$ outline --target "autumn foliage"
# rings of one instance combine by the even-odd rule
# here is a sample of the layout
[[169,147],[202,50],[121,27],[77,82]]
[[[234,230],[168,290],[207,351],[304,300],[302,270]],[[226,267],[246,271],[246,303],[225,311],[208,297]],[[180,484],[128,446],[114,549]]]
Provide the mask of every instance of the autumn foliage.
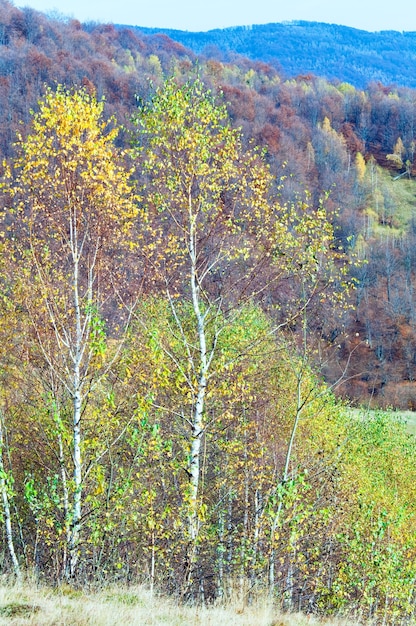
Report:
[[0,149],[3,155],[0,265],[1,299],[0,489],[2,504],[4,570],[20,577],[26,571],[53,582],[137,581],[193,601],[225,600],[237,592],[246,602],[266,591],[285,608],[328,612],[351,611],[388,622],[413,615],[415,558],[414,441],[400,422],[378,412],[364,418],[336,401],[335,392],[364,405],[415,408],[414,223],[408,208],[414,195],[413,91],[373,85],[366,91],[307,75],[286,81],[273,68],[241,59],[226,64],[204,59],[195,70],[194,56],[165,37],[140,36],[126,29],[47,19],[38,13],[2,2]]

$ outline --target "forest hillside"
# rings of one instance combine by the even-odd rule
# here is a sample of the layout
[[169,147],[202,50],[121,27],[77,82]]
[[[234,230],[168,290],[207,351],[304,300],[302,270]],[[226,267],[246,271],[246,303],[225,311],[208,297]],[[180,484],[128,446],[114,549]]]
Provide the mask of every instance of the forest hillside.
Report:
[[[208,88],[222,92],[234,127],[242,130],[244,141],[252,140],[267,151],[267,161],[275,178],[286,177],[281,196],[287,201],[306,189],[315,203],[329,193],[326,206],[332,213],[338,239],[346,251],[353,250],[366,262],[355,271],[360,281],[358,290],[351,297],[352,313],[339,322],[319,331],[338,348],[338,355],[332,349],[330,367],[323,371],[328,378],[344,370],[348,360],[352,375],[341,391],[355,401],[410,409],[414,402],[415,341],[413,311],[413,188],[415,108],[415,92],[407,87],[395,87],[373,82],[365,90],[346,82],[334,82],[309,74],[287,79],[271,66],[239,57],[233,62],[223,63],[215,59],[200,57],[200,74]],[[0,111],[0,151],[6,157],[13,156],[16,131],[28,126],[45,87],[60,84],[83,86],[106,98],[105,115],[115,114],[120,124],[128,125],[138,97],[146,100],[154,85],[160,84],[166,76],[175,75],[182,80],[189,76],[196,61],[196,54],[162,34],[146,35],[110,25],[81,24],[73,20],[50,19],[30,9],[18,10],[6,1],[1,3],[2,42],[0,57],[1,104]],[[128,140],[122,132],[117,142]]]
[[146,34],[163,33],[198,54],[225,62],[233,62],[238,55],[257,61],[266,62],[289,78],[302,74],[312,73],[327,79],[342,82],[349,82],[359,88],[364,88],[373,82],[406,87],[416,88],[416,33],[392,31],[368,32],[340,25],[303,21],[244,26],[213,30],[206,32],[194,32],[165,29],[134,27],[136,31]]

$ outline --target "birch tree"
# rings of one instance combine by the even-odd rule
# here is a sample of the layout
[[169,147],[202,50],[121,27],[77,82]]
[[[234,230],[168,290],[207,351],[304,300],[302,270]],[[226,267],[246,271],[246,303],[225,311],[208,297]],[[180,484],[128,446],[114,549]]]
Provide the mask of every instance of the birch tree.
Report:
[[[19,141],[21,155],[15,164],[15,175],[10,184],[12,225],[8,227],[8,235],[14,258],[23,266],[28,286],[19,305],[25,310],[37,345],[37,360],[49,380],[53,379],[71,401],[72,479],[67,524],[68,547],[67,578],[76,577],[79,555],[85,468],[83,464],[83,415],[94,385],[106,372],[105,314],[114,305],[116,273],[114,262],[115,252],[128,230],[135,213],[129,176],[121,162],[121,155],[114,146],[118,131],[114,121],[103,121],[103,104],[82,90],[70,92],[59,86],[56,92],[48,91],[33,118],[32,129],[28,137]],[[61,485],[68,501],[68,483]]]
[[[218,381],[217,353],[221,336],[238,318],[243,303],[255,300],[269,306],[278,287],[286,289],[283,321],[274,328],[275,333],[298,314],[296,292],[289,280],[301,272],[313,276],[321,269],[320,260],[331,245],[332,229],[322,208],[310,214],[305,204],[281,205],[276,200],[278,189],[259,151],[251,148],[244,149],[240,131],[232,128],[224,105],[209,92],[198,78],[181,87],[171,79],[157,92],[151,101],[142,105],[136,118],[137,132],[135,153],[142,182],[141,230],[138,235],[137,252],[148,267],[152,282],[148,287],[165,293],[175,320],[170,332],[181,342],[186,358],[164,346],[172,362],[186,381],[188,403],[175,411],[181,416],[187,433],[186,473],[189,481],[184,496],[187,521],[186,580],[191,583],[197,560],[198,545],[205,506],[201,497],[201,468],[204,434],[212,427],[207,414],[207,393]],[[224,377],[228,368],[221,367]]]

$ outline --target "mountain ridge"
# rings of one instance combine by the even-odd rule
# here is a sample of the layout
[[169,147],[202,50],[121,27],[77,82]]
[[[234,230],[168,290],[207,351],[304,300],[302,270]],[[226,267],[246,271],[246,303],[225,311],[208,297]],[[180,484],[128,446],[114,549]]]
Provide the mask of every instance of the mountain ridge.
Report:
[[341,25],[318,22],[295,21],[244,26],[229,27],[202,32],[183,31],[170,29],[127,26],[135,31],[147,35],[163,33],[196,53],[205,56],[215,56],[223,62],[231,61],[235,54],[245,56],[251,60],[266,62],[285,74],[288,78],[303,74],[311,73],[333,81],[350,83],[359,88],[364,88],[372,82],[416,88],[416,32],[388,30],[372,32]]

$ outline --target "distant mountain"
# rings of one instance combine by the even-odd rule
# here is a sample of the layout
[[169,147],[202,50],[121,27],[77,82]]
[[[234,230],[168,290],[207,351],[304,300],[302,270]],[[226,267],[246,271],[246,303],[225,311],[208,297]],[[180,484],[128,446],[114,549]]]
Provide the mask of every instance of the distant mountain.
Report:
[[266,62],[284,72],[288,77],[311,73],[328,79],[348,82],[362,89],[372,82],[416,88],[416,32],[383,31],[379,32],[369,32],[343,26],[315,22],[299,21],[288,23],[277,23],[212,30],[207,32],[193,32],[176,30],[135,27],[128,27],[145,34],[163,33],[197,53],[216,58],[222,61],[232,61],[236,54],[245,56],[252,60]]

